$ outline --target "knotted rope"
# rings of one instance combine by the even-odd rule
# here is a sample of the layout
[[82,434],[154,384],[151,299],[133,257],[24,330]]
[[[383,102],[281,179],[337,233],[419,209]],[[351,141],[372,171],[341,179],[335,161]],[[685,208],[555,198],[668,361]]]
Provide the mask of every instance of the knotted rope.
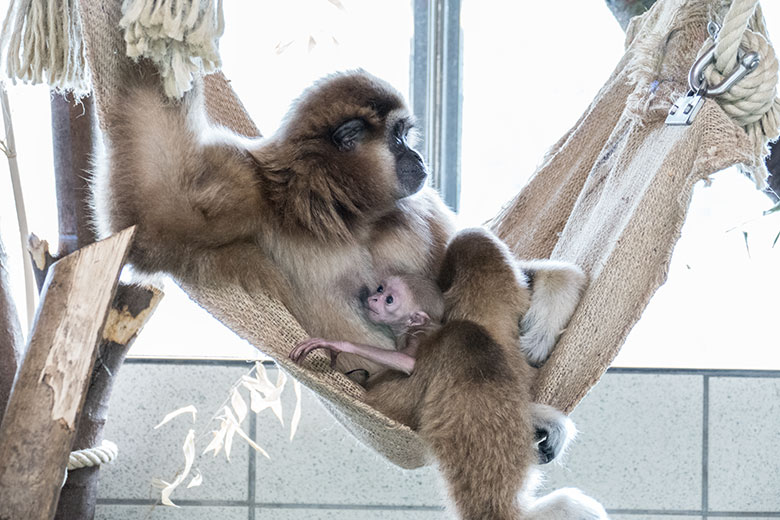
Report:
[[88,467],[92,467],[107,463],[113,462],[116,458],[118,454],[118,448],[116,444],[104,439],[100,447],[84,449],[71,452],[69,458],[67,467],[68,471]]
[[[743,165],[753,176],[757,186],[762,189],[766,187],[768,173],[763,159],[769,154],[768,143],[780,135],[780,100],[777,96],[778,70],[778,61],[772,46],[767,37],[765,24],[758,0],[733,0],[723,19],[715,44],[715,63],[705,69],[704,76],[709,86],[719,84],[738,67],[740,46],[743,50],[759,52],[760,62],[757,68],[733,86],[730,90],[716,98],[723,110],[745,130],[753,144],[757,164]],[[702,52],[713,44],[708,39]]]
[[100,447],[77,450],[70,453],[68,463],[65,470],[61,487],[64,486],[68,478],[69,471],[90,467],[94,467],[102,464],[114,462],[118,454],[118,448],[116,444],[107,440],[103,440]]

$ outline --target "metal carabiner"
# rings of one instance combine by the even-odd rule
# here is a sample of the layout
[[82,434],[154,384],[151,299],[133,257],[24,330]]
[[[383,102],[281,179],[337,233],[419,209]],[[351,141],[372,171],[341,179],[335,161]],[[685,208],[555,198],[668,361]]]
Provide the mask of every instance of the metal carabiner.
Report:
[[719,84],[712,86],[707,85],[704,76],[704,69],[709,65],[715,61],[715,44],[694,63],[689,72],[688,81],[691,90],[702,93],[707,96],[711,97],[720,95],[725,93],[735,84],[756,68],[760,62],[760,57],[757,52],[751,51],[746,53],[739,49],[738,54],[739,63],[737,68]]

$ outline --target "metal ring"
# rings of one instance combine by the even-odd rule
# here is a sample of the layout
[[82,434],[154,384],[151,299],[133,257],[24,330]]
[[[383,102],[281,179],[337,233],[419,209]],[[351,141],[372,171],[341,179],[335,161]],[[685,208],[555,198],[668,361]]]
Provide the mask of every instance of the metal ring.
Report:
[[738,51],[738,67],[719,84],[712,86],[707,85],[704,75],[704,69],[715,61],[715,45],[714,45],[695,61],[688,74],[688,81],[690,89],[696,92],[710,97],[721,95],[728,91],[731,87],[755,69],[760,64],[760,57],[758,53],[753,51],[744,53],[740,48]]

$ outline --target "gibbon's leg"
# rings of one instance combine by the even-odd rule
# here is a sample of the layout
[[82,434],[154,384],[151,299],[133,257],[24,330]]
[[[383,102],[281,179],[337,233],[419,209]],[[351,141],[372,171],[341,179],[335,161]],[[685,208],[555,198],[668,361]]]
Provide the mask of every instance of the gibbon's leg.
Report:
[[545,464],[552,461],[565,451],[569,443],[576,435],[576,428],[570,418],[558,410],[550,406],[532,402],[530,410],[536,437],[536,443],[539,459],[539,464]]
[[528,276],[531,288],[531,299],[530,308],[521,321],[521,348],[531,365],[539,366],[548,358],[560,335],[565,328],[579,303],[588,278],[577,265],[564,262],[545,260],[520,261],[519,265]]

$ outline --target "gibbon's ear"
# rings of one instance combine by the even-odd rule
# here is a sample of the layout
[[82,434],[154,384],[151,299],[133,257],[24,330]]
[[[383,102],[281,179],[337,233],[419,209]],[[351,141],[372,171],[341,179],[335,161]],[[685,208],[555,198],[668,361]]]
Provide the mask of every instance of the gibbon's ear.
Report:
[[356,118],[347,121],[343,123],[333,132],[331,137],[333,142],[340,151],[351,151],[364,136],[366,133],[366,124],[364,120]]
[[414,311],[410,316],[408,322],[409,326],[420,326],[425,324],[431,321],[429,315],[423,311]]

